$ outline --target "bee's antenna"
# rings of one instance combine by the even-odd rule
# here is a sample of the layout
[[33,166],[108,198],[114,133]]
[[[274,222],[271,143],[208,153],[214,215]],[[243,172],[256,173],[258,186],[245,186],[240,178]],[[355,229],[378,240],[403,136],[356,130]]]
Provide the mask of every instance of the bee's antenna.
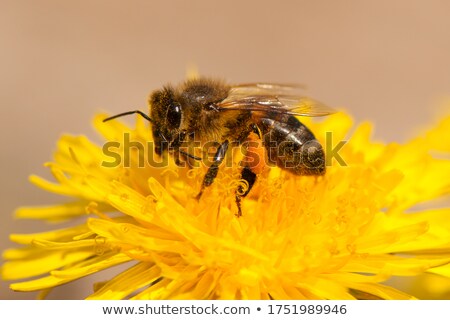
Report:
[[141,111],[139,110],[133,110],[135,111],[130,111],[118,114],[107,118],[102,121],[105,122],[106,122],[116,118],[128,115],[134,114],[138,114],[144,118],[148,121],[152,123],[154,122],[150,117]]

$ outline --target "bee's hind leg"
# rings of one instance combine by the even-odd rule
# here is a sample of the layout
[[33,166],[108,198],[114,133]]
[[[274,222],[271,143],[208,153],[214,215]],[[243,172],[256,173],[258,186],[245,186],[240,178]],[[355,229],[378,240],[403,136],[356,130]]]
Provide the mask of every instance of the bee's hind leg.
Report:
[[201,189],[199,193],[196,197],[197,200],[199,200],[205,188],[211,185],[216,177],[219,169],[220,164],[222,163],[225,157],[228,147],[229,143],[226,139],[218,148],[214,156],[212,165],[209,167],[207,172],[203,180]]
[[252,171],[250,167],[246,166],[242,168],[241,175],[241,180],[243,180],[247,182],[247,186],[246,190],[242,185],[239,185],[236,191],[236,195],[235,197],[238,210],[237,216],[239,217],[242,216],[241,205],[241,199],[247,195],[249,193],[253,186],[256,180],[257,174]]
[[245,154],[245,159],[241,163],[242,168],[241,173],[240,179],[246,181],[247,189],[241,183],[237,188],[235,194],[235,199],[238,210],[237,217],[242,216],[241,204],[242,198],[246,197],[251,190],[257,178],[257,174],[260,170],[259,166],[261,158],[265,155],[260,152],[262,146],[261,143],[261,132],[256,124],[251,124],[250,128],[251,132],[246,139],[247,140],[244,144]]

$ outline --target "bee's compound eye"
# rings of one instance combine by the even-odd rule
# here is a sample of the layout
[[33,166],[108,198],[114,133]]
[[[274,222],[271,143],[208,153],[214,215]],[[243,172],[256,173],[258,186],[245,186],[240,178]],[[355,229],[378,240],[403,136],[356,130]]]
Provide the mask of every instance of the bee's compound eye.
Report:
[[181,107],[178,103],[173,103],[169,106],[167,114],[167,124],[170,128],[175,129],[179,128],[181,123],[182,112]]

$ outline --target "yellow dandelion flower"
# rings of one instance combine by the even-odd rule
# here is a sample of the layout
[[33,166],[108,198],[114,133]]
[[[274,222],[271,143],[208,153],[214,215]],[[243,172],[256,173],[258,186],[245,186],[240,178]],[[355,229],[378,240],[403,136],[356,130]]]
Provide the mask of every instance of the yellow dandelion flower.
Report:
[[[216,182],[205,191],[200,201],[195,200],[206,168],[190,169],[176,166],[171,157],[167,166],[148,165],[148,155],[133,147],[126,166],[107,166],[111,159],[102,148],[83,137],[63,136],[59,141],[53,162],[47,164],[55,179],[53,183],[32,175],[31,182],[42,189],[68,197],[68,202],[51,206],[22,208],[16,212],[16,217],[60,222],[77,218],[79,225],[33,234],[11,234],[11,240],[24,246],[4,251],[5,261],[1,269],[3,280],[23,280],[10,285],[16,291],[44,291],[120,264],[134,262],[131,266],[108,281],[96,284],[88,299],[398,299],[413,299],[411,295],[384,283],[392,276],[415,276],[432,273],[439,277],[450,278],[450,207],[423,209],[424,205],[449,193],[450,187],[449,133],[450,117],[424,135],[403,144],[384,144],[371,141],[371,124],[363,122],[349,137],[352,121],[345,113],[337,113],[319,122],[303,119],[325,146],[326,132],[332,132],[333,145],[342,140],[349,140],[338,152],[346,165],[334,159],[322,177],[294,176],[275,167],[260,175],[252,191],[242,202],[243,216],[237,218],[234,191],[236,187],[236,167],[232,166],[219,171]],[[130,140],[145,145],[151,138],[147,124],[139,118],[135,128],[129,128],[117,120],[103,124],[104,115],[97,115],[94,125],[108,142],[121,142],[126,133]],[[124,156],[122,143],[115,151]]]

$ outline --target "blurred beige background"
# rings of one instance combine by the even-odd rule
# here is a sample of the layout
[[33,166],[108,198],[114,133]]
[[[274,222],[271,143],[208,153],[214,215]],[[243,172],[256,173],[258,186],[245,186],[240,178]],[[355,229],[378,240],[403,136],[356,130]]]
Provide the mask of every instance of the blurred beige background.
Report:
[[[188,64],[196,64],[202,74],[222,77],[233,82],[265,81],[302,83],[308,86],[308,94],[332,106],[347,108],[357,120],[370,119],[377,125],[376,137],[388,141],[405,140],[415,128],[430,121],[436,116],[440,101],[450,95],[450,1],[416,1],[405,0],[391,1],[236,1],[122,1],[104,0],[62,1],[50,0],[32,1],[2,0],[0,4],[0,96],[2,161],[0,250],[9,247],[8,233],[51,229],[49,225],[26,221],[14,221],[11,216],[14,208],[23,205],[43,204],[64,200],[32,187],[26,178],[32,173],[49,176],[42,164],[50,159],[60,133],[84,134],[97,139],[89,123],[96,111],[105,110],[115,113],[136,108],[146,109],[146,99],[149,92],[164,83],[182,81]],[[78,298],[91,290],[91,279],[57,288],[48,298]],[[0,299],[34,298],[35,294],[11,293],[4,282],[0,282]]]

